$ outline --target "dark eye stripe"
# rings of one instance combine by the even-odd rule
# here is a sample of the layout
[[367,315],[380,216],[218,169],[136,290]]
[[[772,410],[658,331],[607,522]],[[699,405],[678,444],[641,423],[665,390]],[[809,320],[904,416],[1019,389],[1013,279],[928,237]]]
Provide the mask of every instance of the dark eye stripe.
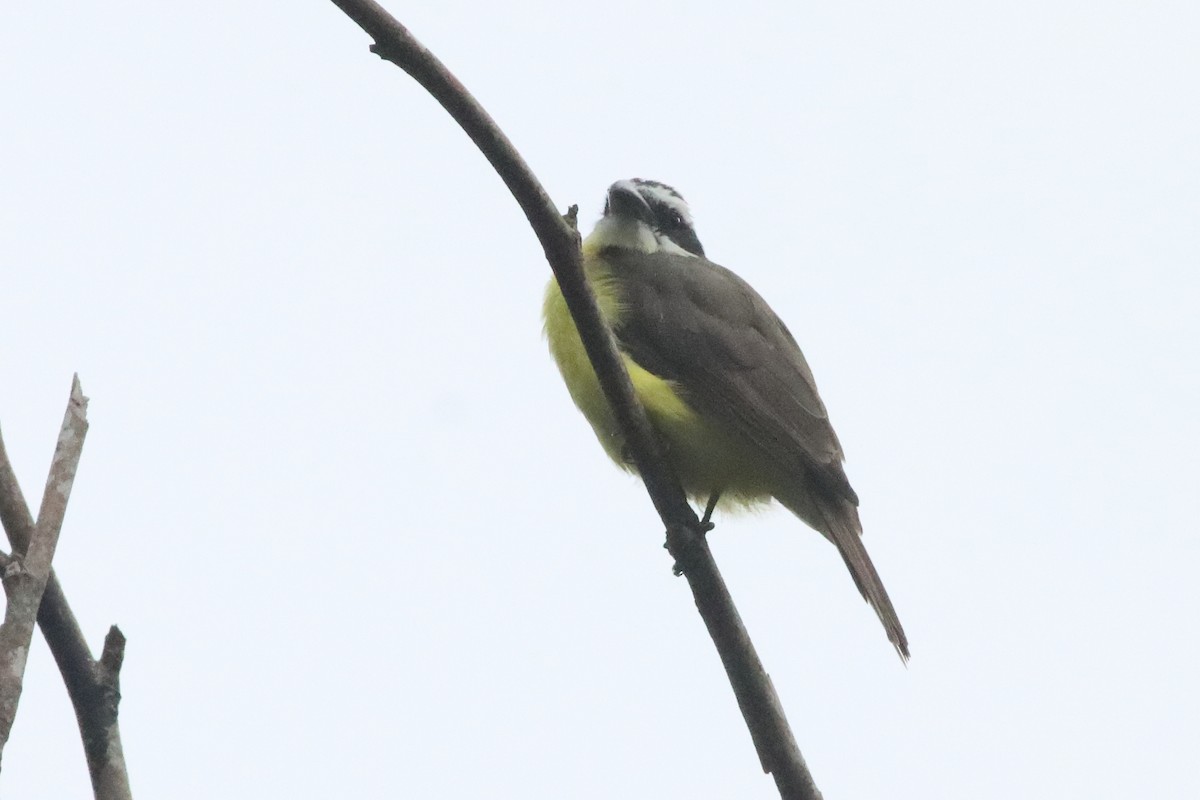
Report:
[[662,227],[681,228],[688,227],[681,213],[676,209],[655,199],[651,199],[648,201],[654,214],[656,222]]

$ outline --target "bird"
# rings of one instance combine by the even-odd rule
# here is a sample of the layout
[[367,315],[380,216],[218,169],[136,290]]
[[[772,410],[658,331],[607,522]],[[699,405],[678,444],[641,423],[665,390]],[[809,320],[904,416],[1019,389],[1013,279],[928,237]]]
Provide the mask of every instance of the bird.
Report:
[[[608,188],[602,216],[581,245],[584,274],[666,457],[689,498],[704,505],[706,530],[715,510],[734,511],[777,501],[836,547],[864,599],[873,608],[903,662],[909,659],[909,643],[894,607],[863,543],[857,496],[843,468],[844,455],[805,357],[787,326],[753,287],[732,271],[708,259],[696,232],[691,210],[680,192],[663,182],[635,178],[616,181]],[[550,278],[543,304],[544,330],[553,359],[576,406],[590,424],[605,452],[620,468],[637,472],[613,412],[603,393],[556,279]]]

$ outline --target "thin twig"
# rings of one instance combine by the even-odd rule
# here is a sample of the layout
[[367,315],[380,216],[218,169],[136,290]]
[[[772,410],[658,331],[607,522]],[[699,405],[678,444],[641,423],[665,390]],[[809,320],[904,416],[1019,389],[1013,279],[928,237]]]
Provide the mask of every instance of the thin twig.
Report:
[[[59,668],[76,713],[96,800],[129,800],[131,796],[117,721],[117,705],[119,701],[119,668],[123,656],[124,638],[115,627],[110,630],[101,662],[95,661],[52,569],[48,574],[37,615],[37,621]],[[16,553],[25,552],[36,538],[36,527],[0,437],[0,520]],[[43,512],[50,511],[60,517],[65,505],[64,494],[61,509],[56,511],[43,500]],[[72,396],[73,402],[78,388],[77,377],[73,382]],[[65,484],[58,482],[54,491],[60,492]],[[56,452],[54,466],[61,464]]]
[[782,797],[792,800],[817,800],[821,798],[788,726],[776,694],[745,629],[716,566],[696,516],[664,458],[644,410],[635,395],[608,328],[602,320],[594,296],[584,278],[577,234],[563,222],[551,200],[509,140],[446,67],[378,4],[369,0],[332,0],[344,12],[375,40],[370,50],[399,66],[441,103],[491,163],[524,212],[544,250],[597,375],[629,445],[632,456],[668,532],[667,545],[679,569],[687,578],[699,611],[717,647],[765,771],[772,774]]

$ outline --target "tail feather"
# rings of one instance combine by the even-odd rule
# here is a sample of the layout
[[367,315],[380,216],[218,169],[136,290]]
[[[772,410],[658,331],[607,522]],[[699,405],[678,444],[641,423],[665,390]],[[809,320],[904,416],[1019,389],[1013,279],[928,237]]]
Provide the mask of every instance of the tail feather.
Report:
[[814,504],[812,497],[806,497],[803,502],[794,504],[784,500],[784,505],[822,533],[836,546],[861,594],[877,614],[891,642],[904,662],[910,658],[907,638],[894,607],[861,539],[861,525],[856,507],[843,498],[823,498]]
[[907,638],[894,607],[861,539],[861,526],[856,509],[847,502],[843,501],[841,510],[822,507],[821,511],[827,523],[828,534],[839,551],[860,592],[875,611],[884,627],[890,640],[903,661],[907,662],[910,657]]

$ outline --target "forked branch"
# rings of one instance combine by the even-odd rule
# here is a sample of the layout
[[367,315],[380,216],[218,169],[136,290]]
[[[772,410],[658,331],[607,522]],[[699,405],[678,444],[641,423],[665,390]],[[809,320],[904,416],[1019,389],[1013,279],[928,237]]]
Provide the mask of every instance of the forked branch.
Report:
[[[86,401],[76,376],[36,524],[32,518],[0,437],[0,519],[15,553],[5,566],[5,587],[8,600],[4,630],[16,621],[24,641],[10,638],[10,631],[0,631],[0,672],[17,667],[12,654],[19,656],[22,673],[35,615],[57,664],[76,712],[96,800],[127,800],[131,797],[118,725],[119,675],[126,640],[115,626],[108,631],[101,660],[95,661],[50,566],[87,428]],[[0,706],[7,710],[10,696],[12,714],[20,688],[21,673],[15,674],[17,695],[6,685],[13,676],[5,673],[0,678]],[[0,711],[0,747],[6,737],[12,716]],[[12,645],[23,646],[23,651],[12,650]],[[27,599],[35,593],[41,601]]]

